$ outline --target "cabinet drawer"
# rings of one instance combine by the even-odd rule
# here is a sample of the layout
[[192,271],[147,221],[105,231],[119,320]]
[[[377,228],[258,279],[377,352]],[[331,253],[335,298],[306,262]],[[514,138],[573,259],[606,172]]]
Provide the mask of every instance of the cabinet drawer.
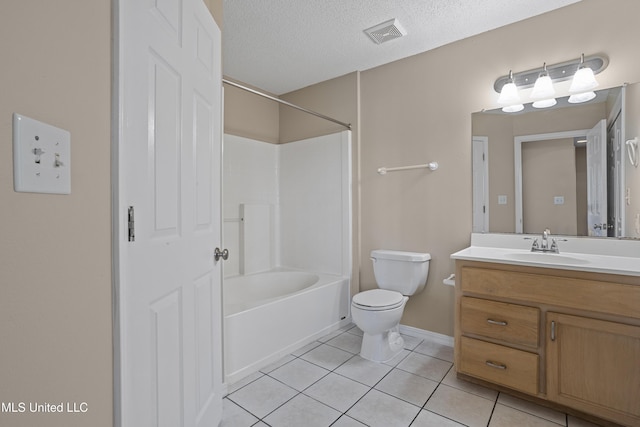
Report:
[[538,394],[539,362],[539,355],[466,337],[461,337],[460,364],[458,372],[469,375],[527,393],[534,395]]
[[470,333],[492,338],[515,344],[527,346],[537,350],[539,333],[539,309],[514,304],[504,303],[469,297],[461,297],[460,321],[462,333]]
[[[598,312],[635,318],[640,318],[640,287],[636,284],[627,284],[597,280],[555,276],[551,274],[536,274],[496,269],[462,266],[460,278],[462,292],[494,298],[518,299],[533,304],[537,303],[557,305],[564,307]],[[594,273],[593,278],[607,278],[612,275]]]

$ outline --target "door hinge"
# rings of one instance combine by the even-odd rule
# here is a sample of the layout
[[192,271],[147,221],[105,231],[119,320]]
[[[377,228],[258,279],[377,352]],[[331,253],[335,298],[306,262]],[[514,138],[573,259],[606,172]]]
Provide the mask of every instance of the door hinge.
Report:
[[486,205],[483,205],[483,213],[486,213]]
[[128,241],[130,242],[134,242],[135,240],[135,228],[134,211],[134,207],[129,205],[128,210]]

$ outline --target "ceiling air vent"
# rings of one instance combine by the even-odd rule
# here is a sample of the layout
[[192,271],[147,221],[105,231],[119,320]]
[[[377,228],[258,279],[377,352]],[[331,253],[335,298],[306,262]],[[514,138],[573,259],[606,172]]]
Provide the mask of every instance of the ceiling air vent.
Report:
[[406,35],[406,31],[400,24],[396,19],[392,19],[367,29],[363,31],[377,44],[380,44]]

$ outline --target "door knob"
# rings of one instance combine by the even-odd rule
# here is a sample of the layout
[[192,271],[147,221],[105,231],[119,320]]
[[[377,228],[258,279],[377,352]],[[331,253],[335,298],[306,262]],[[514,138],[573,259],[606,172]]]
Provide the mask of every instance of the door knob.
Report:
[[222,250],[222,251],[218,248],[216,247],[214,251],[214,259],[215,261],[219,261],[221,257],[223,260],[227,260],[229,255],[229,251],[226,249]]

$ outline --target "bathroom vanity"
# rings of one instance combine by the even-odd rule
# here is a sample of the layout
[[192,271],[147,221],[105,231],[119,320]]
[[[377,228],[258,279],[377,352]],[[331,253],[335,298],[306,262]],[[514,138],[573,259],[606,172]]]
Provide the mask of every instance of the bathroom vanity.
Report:
[[483,247],[473,246],[451,256],[456,262],[455,363],[459,377],[503,390],[571,412],[575,411],[627,426],[640,426],[640,256],[636,245],[636,257],[615,256],[586,253],[534,254],[525,248]]

